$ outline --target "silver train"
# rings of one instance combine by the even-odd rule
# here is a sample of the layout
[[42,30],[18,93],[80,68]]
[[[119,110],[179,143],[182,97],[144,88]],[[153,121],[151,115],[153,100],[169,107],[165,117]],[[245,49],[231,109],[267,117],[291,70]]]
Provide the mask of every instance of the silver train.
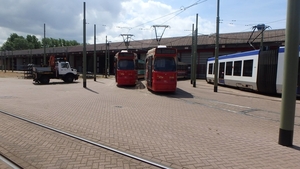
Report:
[[[271,94],[281,94],[282,92],[283,75],[284,55],[285,48],[283,47],[276,48],[278,49],[264,51],[256,50],[238,53],[221,56],[219,58],[218,70],[219,70],[218,84],[228,86],[251,90],[256,91],[260,93]],[[215,59],[213,56],[212,58],[208,58],[207,62],[206,79],[208,83],[214,83],[214,65]],[[298,83],[296,91],[298,96],[300,94],[299,61],[298,62]],[[299,49],[300,52],[300,46]]]

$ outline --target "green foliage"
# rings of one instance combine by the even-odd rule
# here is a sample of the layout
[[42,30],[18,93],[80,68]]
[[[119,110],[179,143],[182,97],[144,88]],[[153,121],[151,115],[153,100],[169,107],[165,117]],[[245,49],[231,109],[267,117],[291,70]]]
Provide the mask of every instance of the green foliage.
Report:
[[45,40],[43,37],[42,42],[44,42],[46,45],[46,47],[52,47],[67,46],[75,46],[80,44],[77,41],[73,40],[69,41],[62,39],[45,38]]
[[43,38],[42,41],[39,41],[37,37],[34,35],[27,35],[25,39],[23,36],[19,36],[18,34],[14,33],[8,37],[6,42],[1,46],[0,50],[3,51],[8,50],[6,51],[18,50],[37,49],[42,48],[44,43],[46,46],[47,47],[53,47],[68,46],[72,46],[79,45],[79,43],[78,42],[74,40],[68,41],[63,39]]

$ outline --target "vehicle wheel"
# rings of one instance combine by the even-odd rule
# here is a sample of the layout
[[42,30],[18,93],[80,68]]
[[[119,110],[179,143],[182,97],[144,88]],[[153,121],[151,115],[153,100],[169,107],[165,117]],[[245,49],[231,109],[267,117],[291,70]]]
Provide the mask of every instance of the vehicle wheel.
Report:
[[51,79],[47,76],[42,76],[39,81],[43,84],[49,84],[50,80]]
[[68,83],[72,83],[74,80],[74,76],[70,74],[66,75],[66,77],[64,78],[64,82]]

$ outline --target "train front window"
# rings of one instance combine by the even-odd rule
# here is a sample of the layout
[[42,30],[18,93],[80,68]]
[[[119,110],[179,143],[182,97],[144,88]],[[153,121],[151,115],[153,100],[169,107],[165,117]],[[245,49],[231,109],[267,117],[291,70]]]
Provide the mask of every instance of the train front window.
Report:
[[118,69],[121,70],[134,70],[134,61],[132,60],[119,60],[118,63]]
[[154,62],[154,70],[157,71],[176,71],[176,64],[174,58],[166,57],[158,57],[160,58],[156,58]]

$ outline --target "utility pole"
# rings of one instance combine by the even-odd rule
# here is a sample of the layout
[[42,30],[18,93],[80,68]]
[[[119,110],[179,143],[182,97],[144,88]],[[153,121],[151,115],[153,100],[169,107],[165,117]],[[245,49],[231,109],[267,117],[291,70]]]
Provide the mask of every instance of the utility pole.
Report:
[[285,146],[293,146],[294,121],[295,119],[296,95],[297,82],[298,68],[299,46],[299,38],[300,32],[299,34],[300,24],[300,1],[296,0],[288,0],[287,7],[286,32],[285,43],[285,47],[283,83],[282,97],[281,110],[281,116],[279,134],[279,139],[278,144]]
[[85,8],[86,10],[85,1],[83,4],[83,12],[84,16],[83,21],[83,87],[86,88],[86,13]]
[[6,63],[6,55],[7,51],[3,51],[5,52],[4,55],[4,73],[6,73],[6,68],[7,70]]
[[197,73],[196,69],[197,71],[197,65],[196,63],[197,59],[196,61],[197,55],[197,45],[198,41],[197,43],[198,31],[198,14],[196,14],[196,28],[194,32],[194,48],[193,52],[194,50],[193,59],[193,68],[194,66],[193,73],[193,87],[196,87],[196,81]]
[[46,26],[44,22],[44,39],[43,43],[44,49],[44,53],[43,62],[43,66],[46,66]]
[[[155,29],[156,39],[158,43],[159,46],[160,44],[160,42],[164,33],[166,29],[166,28],[170,27],[167,25],[153,25],[154,29]],[[160,27],[164,28],[162,33],[161,36],[158,36],[157,29],[158,28]]]
[[94,81],[96,81],[96,24],[94,24]]
[[108,47],[107,42],[108,44],[107,39],[107,35],[106,37],[106,41],[105,45],[106,43],[105,47],[106,45],[105,59],[105,71],[104,69],[105,73],[105,78],[107,78],[107,66],[108,68],[107,63],[108,58],[107,60],[108,54]]
[[194,79],[193,78],[194,66],[193,62],[194,58],[193,60],[194,56],[194,37],[195,39],[194,34],[195,34],[194,29],[194,24],[192,24],[192,44],[191,49],[192,47],[191,54],[191,67],[190,74],[191,84],[193,84]]
[[110,44],[109,43],[110,41],[107,42],[108,54],[108,66],[107,73],[109,77],[110,75],[110,47],[109,49]]
[[4,62],[2,53],[4,52],[0,51],[1,53],[1,62],[2,66],[1,64],[2,73],[3,71],[3,62]]
[[30,49],[30,63],[32,64],[33,63],[32,54],[32,49]]
[[123,38],[123,40],[125,44],[127,51],[128,49],[128,47],[130,43],[129,39],[133,36],[135,35],[129,34],[121,34],[121,35]]
[[217,9],[216,26],[216,38],[215,51],[215,55],[214,72],[214,92],[217,92],[218,90],[218,63],[219,47],[219,0],[217,0]]
[[12,55],[11,60],[12,58],[12,64],[11,67],[13,73],[14,70],[14,62],[13,51],[11,51]]

